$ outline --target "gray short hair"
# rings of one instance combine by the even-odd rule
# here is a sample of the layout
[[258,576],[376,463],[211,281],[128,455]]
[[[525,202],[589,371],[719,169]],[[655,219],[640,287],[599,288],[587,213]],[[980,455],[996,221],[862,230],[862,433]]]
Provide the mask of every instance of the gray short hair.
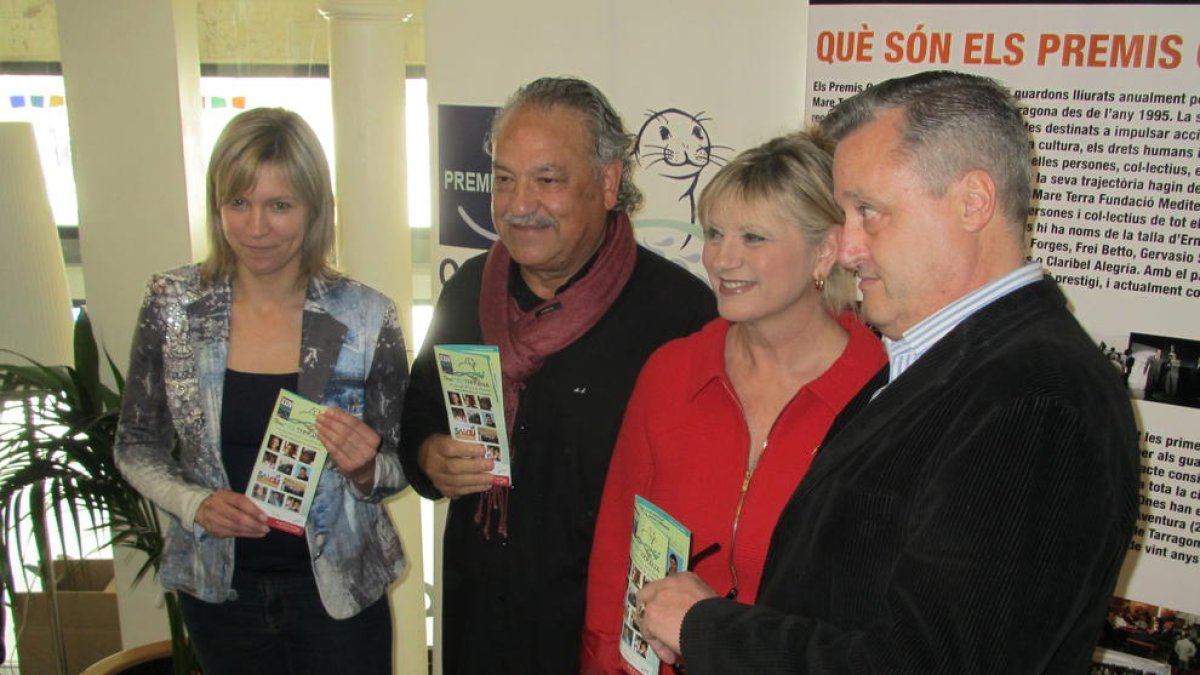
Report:
[[[730,199],[772,205],[800,229],[806,242],[813,246],[819,245],[833,227],[843,223],[843,212],[834,199],[832,180],[832,143],[816,129],[774,138],[759,146],[744,151],[717,172],[702,191],[697,207],[699,219],[702,224],[709,223],[720,203]],[[856,289],[852,273],[835,263],[826,279],[822,293],[825,306],[834,314],[855,307]]]
[[1032,194],[1032,151],[1030,138],[1016,100],[1006,87],[991,78],[948,71],[928,71],[905,77],[890,79],[875,85],[838,104],[822,121],[822,127],[832,139],[839,141],[874,119],[878,111],[902,107],[906,124],[901,141],[902,150],[909,156],[931,194],[941,196],[951,183],[970,170],[980,169],[987,172],[996,183],[999,205],[1007,219],[1016,227],[1023,228],[1028,217]]
[[503,125],[514,111],[529,106],[546,109],[562,106],[578,111],[583,115],[591,135],[592,157],[598,171],[614,161],[621,162],[622,172],[614,211],[623,211],[631,215],[643,204],[643,195],[632,181],[634,136],[627,132],[620,117],[600,90],[586,81],[571,77],[544,77],[524,85],[512,95],[494,117],[485,145],[488,155],[493,156],[494,141]]

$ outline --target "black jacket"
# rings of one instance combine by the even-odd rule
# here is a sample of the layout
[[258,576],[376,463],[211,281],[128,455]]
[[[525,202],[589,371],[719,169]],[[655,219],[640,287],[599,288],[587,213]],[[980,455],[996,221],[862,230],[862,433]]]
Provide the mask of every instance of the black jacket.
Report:
[[685,617],[681,639],[689,674],[738,673],[1085,674],[1134,526],[1138,488],[1138,439],[1130,402],[1119,376],[1068,311],[1056,284],[1047,278],[1000,299],[963,322],[871,401],[871,394],[886,380],[886,369],[844,410],[776,526],[756,608],[716,599],[699,602]]
[[[444,540],[442,653],[444,674],[457,675],[469,673],[560,674],[577,672],[589,556],[596,514],[613,446],[632,387],[643,363],[661,343],[696,331],[716,314],[712,292],[694,275],[639,246],[636,267],[625,288],[605,316],[577,342],[547,358],[542,369],[527,382],[511,434],[514,488],[510,491],[507,540],[493,533],[489,541],[474,520],[479,500],[474,494],[451,502]],[[412,485],[426,498],[440,497],[416,462],[417,448],[428,435],[449,431],[432,350],[434,344],[477,344],[482,341],[478,310],[484,255],[469,260],[443,287],[427,338],[414,363],[403,416],[401,459]]]

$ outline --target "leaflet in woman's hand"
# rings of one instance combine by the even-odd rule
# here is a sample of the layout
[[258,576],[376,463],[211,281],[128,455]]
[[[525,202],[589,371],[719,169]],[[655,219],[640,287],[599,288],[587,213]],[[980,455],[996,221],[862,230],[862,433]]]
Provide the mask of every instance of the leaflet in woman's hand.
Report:
[[245,493],[267,514],[269,526],[297,535],[303,534],[306,521],[328,453],[318,438],[315,425],[316,416],[326,407],[286,390],[280,390]]
[[639,495],[635,495],[629,565],[621,635],[619,647],[626,671],[643,675],[658,675],[660,660],[648,643],[641,630],[635,597],[638,590],[647,583],[661,579],[670,574],[686,571],[691,540],[690,530],[660,508]]
[[451,435],[454,439],[483,445],[484,457],[496,460],[492,472],[494,485],[511,486],[511,459],[504,410],[502,374],[498,347],[490,345],[434,345],[435,351]]

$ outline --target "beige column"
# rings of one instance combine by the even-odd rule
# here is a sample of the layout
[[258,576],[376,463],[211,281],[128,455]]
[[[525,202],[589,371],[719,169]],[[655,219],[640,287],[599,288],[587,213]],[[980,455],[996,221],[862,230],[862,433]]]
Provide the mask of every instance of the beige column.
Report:
[[[93,0],[56,0],[75,181],[77,186],[82,259],[88,307],[104,346],[124,371],[137,313],[146,282],[152,272],[191,262],[203,239],[203,161],[200,157],[199,76],[195,0],[126,0],[100,3]],[[138,560],[120,561],[131,553],[119,548],[117,576],[123,641],[127,647],[168,637],[166,613],[156,607],[162,592],[152,580],[130,590]]]
[[[412,355],[412,260],[406,200],[404,20],[408,14],[399,0],[324,0],[319,9],[330,23],[330,69],[333,104],[339,255],[339,266],[348,274],[384,292],[395,301]],[[406,551],[408,570],[391,594],[395,641],[394,672],[404,675],[427,672],[419,498],[411,489],[388,502],[388,510]]]
[[347,273],[384,292],[396,301],[406,336],[411,336],[412,268],[406,194],[404,18],[408,15],[400,0],[324,0],[319,8],[330,24],[330,67],[334,122],[339,264]]

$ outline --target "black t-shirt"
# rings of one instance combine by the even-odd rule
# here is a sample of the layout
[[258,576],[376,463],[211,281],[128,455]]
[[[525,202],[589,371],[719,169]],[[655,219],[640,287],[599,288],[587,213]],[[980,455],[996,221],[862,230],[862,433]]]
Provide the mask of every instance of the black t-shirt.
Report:
[[[221,411],[221,447],[222,459],[232,490],[243,494],[252,478],[253,468],[279,389],[297,390],[299,373],[279,374],[246,373],[227,369]],[[236,538],[235,543],[235,572],[244,571],[263,573],[296,573],[313,574],[307,539],[272,528],[264,538]]]

